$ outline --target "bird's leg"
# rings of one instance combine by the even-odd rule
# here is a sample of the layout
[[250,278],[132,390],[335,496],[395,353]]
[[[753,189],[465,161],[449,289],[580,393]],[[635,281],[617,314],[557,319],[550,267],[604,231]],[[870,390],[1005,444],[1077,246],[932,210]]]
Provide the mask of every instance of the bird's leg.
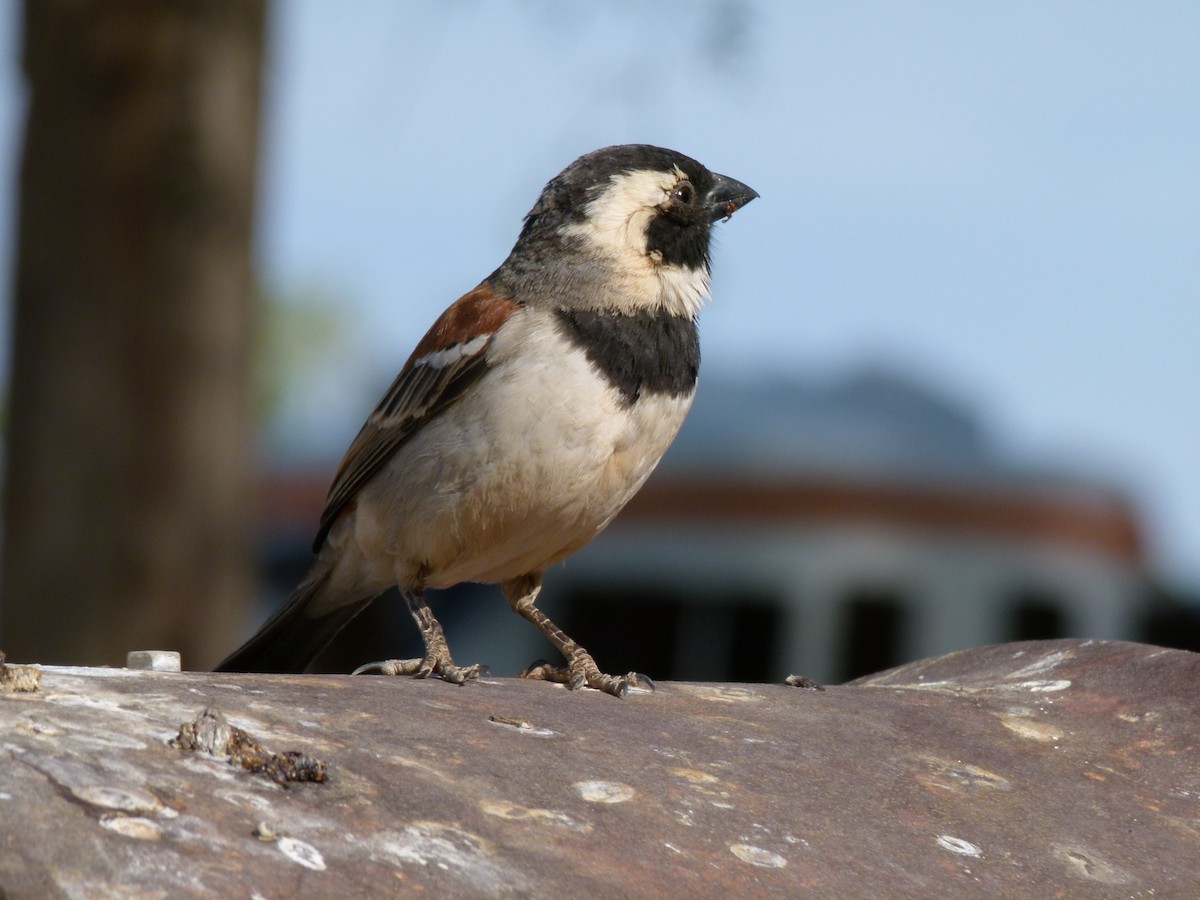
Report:
[[456,684],[461,684],[468,680],[474,680],[490,672],[487,668],[478,664],[462,667],[456,665],[451,656],[443,629],[425,600],[423,591],[401,591],[409,610],[417,624],[424,642],[426,654],[423,659],[396,659],[366,664],[355,670],[353,674],[409,675],[419,678],[435,676]]
[[535,626],[562,654],[567,662],[567,666],[552,666],[545,662],[535,663],[521,673],[521,677],[563,683],[573,690],[586,686],[620,697],[625,696],[630,687],[638,686],[653,689],[653,682],[645,676],[633,671],[623,676],[611,676],[600,671],[593,658],[585,649],[568,636],[536,606],[536,600],[541,588],[541,574],[524,576],[505,582],[502,589],[513,610]]

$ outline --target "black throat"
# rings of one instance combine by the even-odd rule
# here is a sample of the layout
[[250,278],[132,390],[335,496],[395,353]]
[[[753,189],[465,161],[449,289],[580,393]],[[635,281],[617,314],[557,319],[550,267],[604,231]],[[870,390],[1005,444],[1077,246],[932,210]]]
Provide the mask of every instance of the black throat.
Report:
[[630,405],[646,394],[664,394],[680,396],[690,393],[696,385],[700,360],[699,334],[695,319],[671,314],[661,310],[627,314],[567,309],[557,309],[557,316],[565,333],[573,343],[583,349],[589,360],[620,394],[625,405]]

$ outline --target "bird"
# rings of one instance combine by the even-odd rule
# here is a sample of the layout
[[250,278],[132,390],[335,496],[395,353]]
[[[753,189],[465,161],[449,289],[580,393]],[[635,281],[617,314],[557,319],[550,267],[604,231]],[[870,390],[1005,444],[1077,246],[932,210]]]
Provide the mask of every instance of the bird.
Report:
[[478,679],[487,667],[457,665],[424,593],[466,582],[499,585],[512,610],[530,622],[560,651],[566,665],[535,664],[521,675],[624,697],[632,687],[653,685],[644,675],[606,675],[587,651],[555,625],[536,604],[546,570],[583,548],[605,528],[645,482],[675,437],[694,399],[700,362],[698,316],[710,290],[710,242],[713,226],[759,196],[755,190],[676,151],[642,143],[606,147],[583,155],[550,180],[527,215],[513,249],[499,268],[445,310],[426,333],[351,444],[333,479],[319,524],[311,569],[284,605],[251,638],[216,667],[217,672],[301,672],[344,626],[384,591],[397,587],[424,638],[424,658],[370,663],[355,672],[437,678],[459,684]]

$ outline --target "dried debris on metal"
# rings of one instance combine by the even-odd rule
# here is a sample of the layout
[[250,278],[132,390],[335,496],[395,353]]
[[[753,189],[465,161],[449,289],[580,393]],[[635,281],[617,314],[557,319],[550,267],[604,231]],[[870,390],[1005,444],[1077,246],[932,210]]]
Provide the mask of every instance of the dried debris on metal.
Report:
[[196,752],[223,759],[252,773],[265,775],[280,785],[297,782],[313,782],[322,783],[326,780],[327,768],[323,761],[297,751],[271,752],[252,739],[246,731],[230,724],[220,710],[214,707],[207,707],[192,721],[181,726],[178,735],[169,743],[180,750]]
[[790,674],[785,679],[785,685],[807,690],[824,691],[825,687],[810,677],[796,674]]
[[30,666],[7,664],[5,652],[0,651],[0,693],[32,693],[38,690],[41,680],[41,670]]

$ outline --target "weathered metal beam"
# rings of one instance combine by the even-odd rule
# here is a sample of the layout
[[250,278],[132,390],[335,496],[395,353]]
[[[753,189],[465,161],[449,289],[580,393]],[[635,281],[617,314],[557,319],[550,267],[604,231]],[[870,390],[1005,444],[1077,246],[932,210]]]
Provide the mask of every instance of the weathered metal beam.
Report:
[[[422,892],[430,896],[833,896],[1198,896],[1200,887],[1200,655],[1124,643],[1061,641],[996,646],[925,661],[821,692],[776,685],[666,684],[624,699],[509,678],[459,686],[400,678],[178,674],[46,667],[37,692],[0,695],[0,889],[4,896],[383,896]],[[295,751],[324,763],[325,782],[288,784],[171,744],[183,725],[212,705],[270,754]]]

